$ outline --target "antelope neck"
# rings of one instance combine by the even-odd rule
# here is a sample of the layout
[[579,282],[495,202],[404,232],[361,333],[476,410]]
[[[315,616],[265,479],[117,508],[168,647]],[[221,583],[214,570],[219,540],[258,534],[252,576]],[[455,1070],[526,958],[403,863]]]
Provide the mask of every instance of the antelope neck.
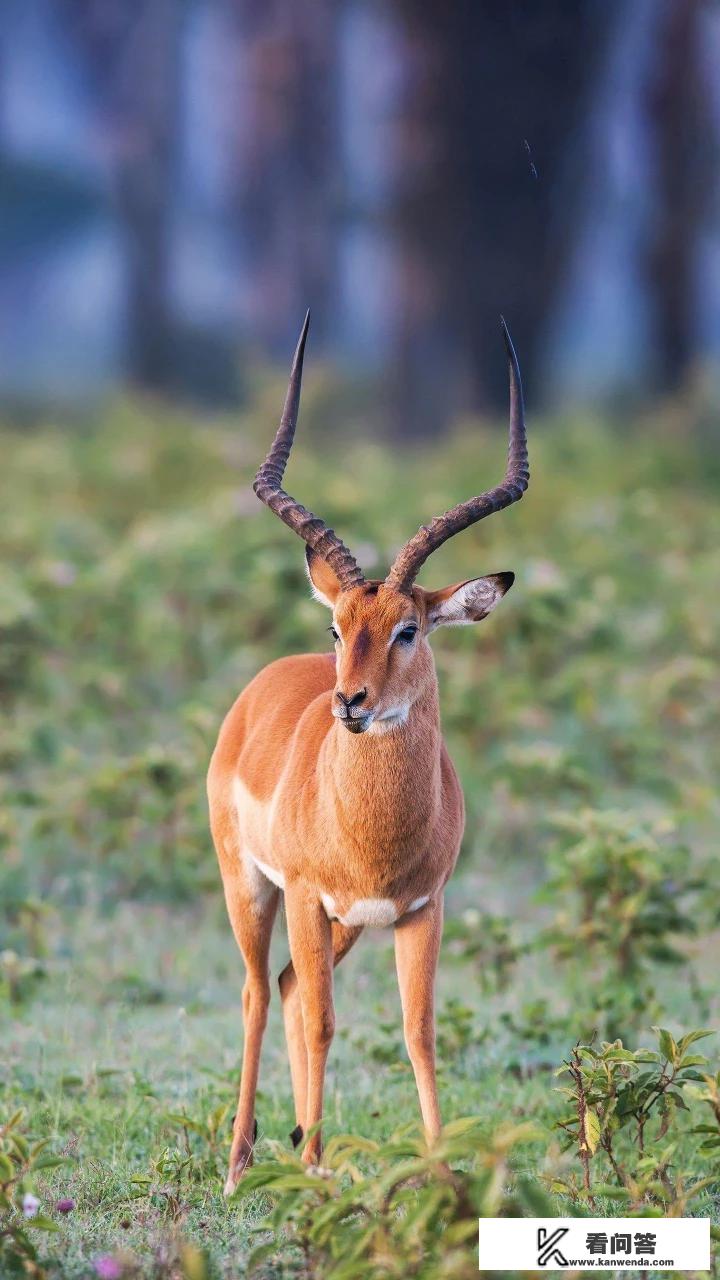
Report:
[[434,679],[412,706],[404,723],[381,734],[352,735],[336,720],[328,736],[329,778],[339,810],[347,815],[348,824],[356,822],[358,812],[363,813],[363,825],[372,825],[376,818],[379,829],[388,828],[388,814],[394,815],[399,835],[408,836],[417,828],[426,825],[430,814],[439,807],[441,796],[441,737],[437,683]]

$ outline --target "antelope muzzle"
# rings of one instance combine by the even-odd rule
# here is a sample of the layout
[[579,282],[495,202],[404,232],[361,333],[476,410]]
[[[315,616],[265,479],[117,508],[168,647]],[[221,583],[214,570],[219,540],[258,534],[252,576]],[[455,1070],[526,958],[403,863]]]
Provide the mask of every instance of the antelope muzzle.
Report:
[[346,694],[339,690],[335,690],[333,710],[333,714],[350,732],[358,734],[364,732],[371,724],[373,717],[372,712],[368,710],[366,704],[368,688],[364,688],[351,695]]

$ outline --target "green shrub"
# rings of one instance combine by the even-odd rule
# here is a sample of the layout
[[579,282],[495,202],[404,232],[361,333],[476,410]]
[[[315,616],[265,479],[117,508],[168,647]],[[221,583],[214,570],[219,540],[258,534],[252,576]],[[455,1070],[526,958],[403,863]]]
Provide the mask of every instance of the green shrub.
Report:
[[[698,1176],[699,1163],[686,1154],[689,1168],[683,1165],[679,1116],[689,1111],[687,1097],[695,1082],[705,1080],[709,1090],[702,1098],[711,1102],[712,1079],[702,1074],[709,1060],[692,1049],[695,1044],[713,1033],[705,1030],[691,1031],[676,1041],[668,1030],[657,1027],[658,1050],[628,1050],[619,1039],[599,1046],[576,1044],[569,1059],[556,1073],[570,1081],[559,1090],[572,1103],[572,1110],[556,1122],[577,1154],[583,1171],[582,1189],[573,1181],[552,1180],[553,1189],[584,1197],[592,1206],[598,1194],[626,1203],[632,1211],[641,1212],[646,1205],[658,1204],[665,1213],[683,1214],[690,1201],[720,1180],[720,1166],[711,1176]],[[601,1154],[615,1182],[593,1186],[590,1169]]]
[[328,1280],[384,1280],[411,1275],[427,1280],[477,1276],[478,1216],[517,1215],[551,1212],[550,1203],[537,1183],[512,1176],[513,1161],[538,1135],[530,1124],[505,1128],[488,1137],[476,1119],[468,1118],[447,1125],[438,1144],[429,1153],[423,1141],[400,1132],[383,1144],[349,1135],[331,1137],[324,1152],[322,1168],[308,1170],[296,1158],[278,1149],[276,1161],[256,1165],[244,1175],[234,1196],[237,1203],[261,1191],[273,1206],[256,1231],[272,1236],[257,1247],[249,1260],[250,1273],[261,1273],[266,1264],[282,1268],[282,1273]]
[[0,1124],[0,1262],[3,1276],[33,1276],[39,1279],[46,1275],[33,1235],[37,1232],[54,1232],[58,1230],[57,1224],[41,1211],[41,1203],[34,1191],[36,1177],[42,1171],[52,1169],[63,1162],[47,1153],[48,1139],[32,1142],[25,1131],[23,1110],[19,1110]]
[[698,933],[697,899],[706,881],[694,871],[688,848],[667,839],[667,832],[638,822],[631,814],[586,809],[576,814],[555,815],[554,823],[566,837],[549,857],[549,876],[537,899],[552,906],[554,922],[540,934],[536,944],[549,949],[556,961],[572,971],[582,1010],[592,1009],[608,1034],[616,1036],[640,1022],[645,1023],[659,1007],[651,977],[657,966],[689,967],[689,958],[678,941]]

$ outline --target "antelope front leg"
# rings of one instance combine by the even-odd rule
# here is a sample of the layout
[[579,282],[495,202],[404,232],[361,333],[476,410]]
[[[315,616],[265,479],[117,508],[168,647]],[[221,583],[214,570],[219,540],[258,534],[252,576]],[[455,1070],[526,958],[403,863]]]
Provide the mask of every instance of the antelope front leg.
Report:
[[442,931],[443,915],[443,898],[439,896],[421,909],[403,918],[395,927],[395,949],[397,973],[403,1012],[404,1035],[416,1082],[426,1137],[430,1143],[439,1135],[441,1124],[436,1083],[435,1048],[434,986]]
[[[294,967],[291,961],[278,977],[282,1001],[295,1108],[296,1129],[291,1136],[295,1146],[301,1140],[307,1126],[305,1115],[307,1094],[307,1052],[300,995]],[[331,924],[332,963],[335,968],[351,948],[362,932],[362,926],[345,926],[335,919]]]
[[270,995],[268,958],[272,929],[280,892],[270,885],[263,897],[253,897],[242,871],[230,871],[225,873],[224,886],[227,906],[232,926],[246,966],[246,976],[242,997],[244,1033],[241,1080],[233,1133],[225,1195],[231,1195],[244,1171],[251,1164],[256,1131],[255,1104],[261,1049]]
[[[335,1026],[332,984],[333,956],[331,923],[321,903],[301,885],[286,885],[285,901],[291,958],[298,984],[307,1057],[305,1124],[306,1132],[322,1120],[325,1068]],[[318,1164],[322,1149],[321,1135],[319,1130],[307,1141],[301,1156],[306,1163]]]

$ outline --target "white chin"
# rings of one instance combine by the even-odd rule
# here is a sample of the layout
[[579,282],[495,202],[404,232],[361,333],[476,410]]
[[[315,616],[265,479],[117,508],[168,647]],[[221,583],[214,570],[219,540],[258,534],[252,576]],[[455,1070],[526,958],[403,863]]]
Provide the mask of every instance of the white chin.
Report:
[[387,714],[374,720],[367,732],[371,734],[381,734],[389,732],[402,726],[406,723],[408,715],[408,707],[403,707]]

